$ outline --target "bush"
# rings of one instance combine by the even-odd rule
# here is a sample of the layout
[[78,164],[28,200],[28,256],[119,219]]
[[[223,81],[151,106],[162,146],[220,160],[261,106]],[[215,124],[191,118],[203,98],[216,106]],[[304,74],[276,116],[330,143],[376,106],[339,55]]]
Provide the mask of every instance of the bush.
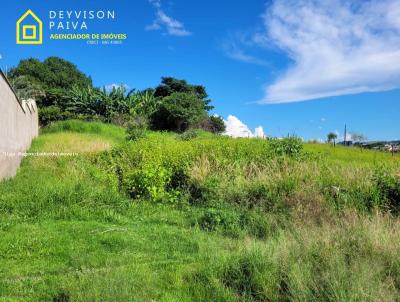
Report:
[[137,117],[128,123],[126,131],[126,139],[130,141],[133,141],[146,137],[147,123],[145,119],[141,117]]
[[132,121],[132,116],[129,114],[114,114],[111,118],[111,123],[118,126],[124,127],[128,127],[128,126]]
[[226,128],[225,125],[223,118],[213,115],[215,116],[208,116],[195,125],[194,124],[194,128],[201,129],[215,134],[219,134],[225,131]]
[[210,208],[205,211],[198,221],[200,228],[207,231],[211,231],[222,230],[224,234],[230,235],[234,237],[238,237],[240,230],[239,224],[240,220],[239,215],[233,211],[227,210],[218,209]]
[[373,175],[373,180],[379,192],[381,197],[389,210],[397,214],[400,212],[400,177],[392,174],[390,172],[387,168],[383,167],[378,167],[375,171]]
[[188,141],[194,139],[198,137],[198,132],[194,129],[190,129],[177,136],[177,138],[184,141]]
[[65,119],[62,113],[60,108],[54,105],[52,106],[41,108],[39,110],[39,121],[42,126],[44,126],[48,125],[53,122],[54,122]]
[[289,138],[279,139],[270,139],[269,142],[270,149],[274,155],[279,156],[287,156],[296,158],[302,154],[303,146],[303,144],[300,138],[294,137],[287,137]]

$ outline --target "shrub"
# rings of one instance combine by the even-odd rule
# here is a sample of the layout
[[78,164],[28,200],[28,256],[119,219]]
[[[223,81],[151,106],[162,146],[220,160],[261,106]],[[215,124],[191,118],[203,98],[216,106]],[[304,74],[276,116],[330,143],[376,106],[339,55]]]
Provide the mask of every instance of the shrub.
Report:
[[39,121],[42,126],[45,126],[50,124],[50,123],[64,119],[64,117],[62,113],[60,107],[54,105],[52,106],[41,108],[39,110]]
[[130,141],[134,141],[144,137],[146,136],[147,123],[145,119],[141,117],[137,117],[128,123],[126,131],[126,139]]
[[[128,114],[114,114],[111,118],[111,123],[117,125],[117,126],[126,127],[132,122],[132,116]],[[133,122],[134,124],[134,121]]]
[[376,186],[379,191],[381,197],[384,201],[389,210],[397,214],[400,212],[400,177],[392,174],[391,175],[390,171],[386,168],[382,166],[377,168],[374,173],[372,178]]
[[270,139],[269,142],[269,146],[272,153],[277,156],[287,156],[296,158],[297,157],[301,155],[303,147],[303,144],[300,138],[294,137],[287,137],[289,138],[279,139]]
[[198,132],[194,129],[190,129],[177,136],[177,138],[184,141],[188,141],[194,139],[198,137]]
[[179,201],[184,194],[180,190],[180,186],[183,185],[185,179],[183,174],[170,167],[155,163],[140,163],[138,167],[132,169],[125,165],[119,176],[121,178],[122,186],[129,194],[132,198],[137,199],[148,200],[152,202],[160,202],[175,203]]
[[211,116],[208,116],[195,125],[194,124],[194,128],[201,129],[215,134],[219,134],[225,131],[226,128],[225,125],[223,118],[215,115]]
[[239,235],[240,230],[239,223],[240,219],[238,214],[233,211],[218,209],[210,208],[206,210],[200,218],[198,222],[200,227],[204,230],[208,231],[212,231],[221,230],[226,234],[235,237]]

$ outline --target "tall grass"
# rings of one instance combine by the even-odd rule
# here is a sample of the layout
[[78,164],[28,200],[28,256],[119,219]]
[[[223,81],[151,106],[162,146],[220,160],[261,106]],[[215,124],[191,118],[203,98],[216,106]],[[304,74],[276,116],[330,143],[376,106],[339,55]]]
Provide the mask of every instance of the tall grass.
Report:
[[400,226],[398,217],[400,178],[399,162],[387,155],[364,151],[362,161],[358,160],[357,150],[303,145],[295,140],[273,141],[228,138],[201,134],[184,138],[168,133],[148,132],[145,138],[126,143],[124,129],[104,124],[67,121],[47,127],[33,144],[31,151],[73,151],[78,155],[63,157],[32,157],[25,159],[15,179],[0,182],[0,300],[9,301],[396,301],[400,295]]

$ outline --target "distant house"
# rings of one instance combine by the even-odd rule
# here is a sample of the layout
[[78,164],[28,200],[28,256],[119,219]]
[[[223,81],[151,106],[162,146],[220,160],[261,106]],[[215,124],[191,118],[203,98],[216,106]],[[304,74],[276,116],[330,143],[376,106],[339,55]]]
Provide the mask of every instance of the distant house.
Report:
[[384,148],[385,148],[386,151],[395,153],[400,152],[400,146],[399,144],[395,145],[397,144],[386,144]]

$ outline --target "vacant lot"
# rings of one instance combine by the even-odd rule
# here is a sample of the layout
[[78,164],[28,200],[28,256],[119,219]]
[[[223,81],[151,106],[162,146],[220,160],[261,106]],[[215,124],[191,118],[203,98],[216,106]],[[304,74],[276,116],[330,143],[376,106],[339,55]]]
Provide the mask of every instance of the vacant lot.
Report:
[[400,301],[400,163],[399,158],[382,153],[322,145],[303,145],[295,139],[272,141],[224,138],[202,133],[189,137],[166,133],[149,132],[146,138],[126,143],[124,129],[103,124],[69,121],[56,124],[44,130],[31,148],[31,152],[75,152],[72,156],[26,158],[16,178],[0,183],[0,301]]

